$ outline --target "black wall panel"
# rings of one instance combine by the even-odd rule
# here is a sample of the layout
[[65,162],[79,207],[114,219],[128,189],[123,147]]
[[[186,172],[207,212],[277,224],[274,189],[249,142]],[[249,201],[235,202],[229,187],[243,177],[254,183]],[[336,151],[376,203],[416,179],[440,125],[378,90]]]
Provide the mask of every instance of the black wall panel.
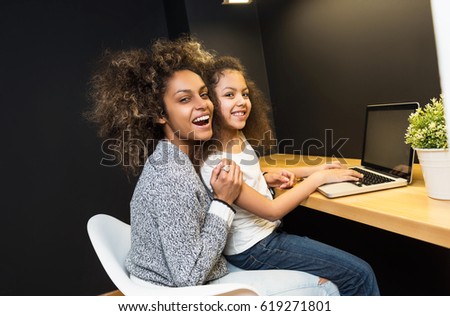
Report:
[[[433,97],[439,96],[440,90],[430,5],[428,0],[369,0],[365,1],[353,0],[259,0],[257,4],[258,10],[276,126],[278,139],[293,139],[296,150],[304,149],[305,154],[311,139],[318,140],[323,148],[311,148],[310,153],[330,156],[339,151],[343,156],[359,158],[361,153],[364,108],[367,104],[409,101],[417,101],[423,104]],[[349,139],[339,150],[330,150],[339,139]],[[325,137],[327,128],[332,130],[333,137]]]
[[133,178],[130,182],[120,169],[99,166],[102,157],[101,142],[96,136],[96,129],[81,116],[88,107],[87,92],[88,81],[96,61],[104,49],[116,49],[147,46],[153,37],[168,36],[162,1],[137,0],[132,2],[120,0],[76,1],[15,1],[3,0],[0,4],[0,70],[0,125],[3,141],[0,158],[2,174],[2,202],[0,224],[0,241],[2,252],[0,263],[0,295],[91,295],[103,293],[114,289],[96,256],[88,239],[86,225],[88,218],[94,214],[102,212],[114,215],[124,220],[129,221],[129,202],[133,188]]

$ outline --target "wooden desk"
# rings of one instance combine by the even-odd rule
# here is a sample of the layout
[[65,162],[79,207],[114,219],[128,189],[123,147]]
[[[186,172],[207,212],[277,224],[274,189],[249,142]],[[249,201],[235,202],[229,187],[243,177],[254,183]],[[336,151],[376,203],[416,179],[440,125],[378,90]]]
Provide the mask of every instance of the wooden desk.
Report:
[[[306,207],[354,221],[362,223],[424,241],[444,247],[450,248],[450,201],[436,200],[427,196],[421,171],[420,165],[416,164],[413,170],[413,179],[412,184],[406,187],[392,189],[332,199],[327,198],[317,192],[313,193],[310,197],[301,204]],[[305,159],[301,156],[289,155],[273,155],[269,157],[261,157],[261,166],[293,167],[303,165],[324,163],[327,158],[323,157],[309,157]],[[341,161],[353,166],[359,164],[360,160],[356,159],[346,159]]]

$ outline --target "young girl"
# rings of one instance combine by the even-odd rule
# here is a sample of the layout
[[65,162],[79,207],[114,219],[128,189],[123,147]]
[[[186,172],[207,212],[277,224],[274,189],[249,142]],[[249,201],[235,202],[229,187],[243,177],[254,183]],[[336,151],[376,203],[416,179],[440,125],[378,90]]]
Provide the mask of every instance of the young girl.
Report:
[[[214,196],[210,197],[194,167],[195,150],[201,142],[211,138],[213,106],[208,96],[208,90],[200,75],[205,61],[211,57],[198,42],[186,39],[171,41],[160,39],[153,44],[151,50],[131,50],[110,54],[105,59],[102,67],[92,79],[92,95],[95,106],[88,116],[100,126],[100,136],[116,141],[117,149],[121,150],[118,156],[127,168],[135,174],[141,172],[131,202],[131,247],[125,263],[132,279],[140,284],[150,283],[172,287],[189,286],[210,283],[247,283],[266,295],[330,295],[338,293],[335,287],[318,285],[318,277],[305,273],[291,273],[294,271],[250,271],[228,272],[227,264],[222,254],[231,222],[235,212],[231,206],[240,191],[242,176],[239,166],[231,162],[224,171],[220,162],[208,180],[214,190]],[[153,149],[152,142],[157,144]]]
[[[207,158],[201,168],[201,172],[204,182],[208,185],[208,180],[214,167],[221,159],[226,158],[233,160],[240,166],[244,176],[244,183],[234,206],[237,212],[235,216],[224,252],[229,262],[243,269],[289,269],[308,272],[333,281],[338,287],[342,295],[378,295],[379,291],[373,271],[367,263],[348,253],[307,238],[278,232],[279,220],[296,207],[322,184],[343,181],[355,181],[362,176],[352,170],[344,169],[338,164],[333,164],[295,169],[296,176],[307,178],[274,200],[261,171],[257,155],[245,137],[255,140],[270,129],[267,114],[267,106],[261,102],[261,94],[252,83],[246,80],[246,75],[243,67],[237,59],[230,57],[220,57],[209,67],[207,82],[215,108],[214,131],[214,139],[205,144]],[[292,176],[285,172],[286,182],[292,182]]]

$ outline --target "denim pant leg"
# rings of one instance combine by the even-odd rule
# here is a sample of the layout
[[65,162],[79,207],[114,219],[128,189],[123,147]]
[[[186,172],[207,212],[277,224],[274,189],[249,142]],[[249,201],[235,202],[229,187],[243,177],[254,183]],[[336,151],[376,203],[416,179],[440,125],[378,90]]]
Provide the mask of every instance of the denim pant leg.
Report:
[[286,270],[258,270],[248,271],[237,268],[228,263],[229,273],[221,278],[209,282],[209,284],[215,284],[238,283],[246,284],[253,287],[258,291],[260,295],[269,296],[332,296],[339,295],[338,289],[334,283],[330,282],[319,284],[319,277],[313,275],[305,272]]
[[380,295],[375,275],[370,265],[361,259],[351,254],[333,247],[305,237],[277,232],[273,233],[242,253],[225,257],[230,263],[240,268],[248,270],[255,270],[282,269],[302,271],[310,273],[330,280],[338,286],[341,295]]

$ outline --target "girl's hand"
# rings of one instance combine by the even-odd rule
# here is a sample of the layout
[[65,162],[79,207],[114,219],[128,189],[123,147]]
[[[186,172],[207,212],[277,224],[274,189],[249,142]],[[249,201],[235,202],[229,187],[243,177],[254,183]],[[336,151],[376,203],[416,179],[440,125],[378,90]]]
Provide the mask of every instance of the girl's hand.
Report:
[[287,189],[293,187],[293,186],[295,182],[295,174],[287,170],[283,170],[285,169],[275,172],[267,172],[263,175],[269,187],[274,188]]
[[241,190],[242,180],[242,173],[239,166],[235,162],[231,160],[224,159],[214,168],[212,173],[210,182],[214,192],[214,197],[223,201],[231,205],[239,195]]
[[317,182],[317,186],[328,183],[340,182],[349,181],[360,181],[363,175],[351,169],[347,169],[329,168],[331,169],[326,169],[313,173],[309,178],[313,179]]
[[338,161],[332,161],[334,162],[322,164],[320,167],[321,170],[334,169],[342,169],[345,167]]
[[320,165],[301,167],[297,169],[302,171],[296,172],[300,175],[299,176],[304,178],[309,176],[316,172],[324,170],[333,169],[343,169],[346,167],[343,165],[338,161],[332,161],[334,162],[321,164]]

